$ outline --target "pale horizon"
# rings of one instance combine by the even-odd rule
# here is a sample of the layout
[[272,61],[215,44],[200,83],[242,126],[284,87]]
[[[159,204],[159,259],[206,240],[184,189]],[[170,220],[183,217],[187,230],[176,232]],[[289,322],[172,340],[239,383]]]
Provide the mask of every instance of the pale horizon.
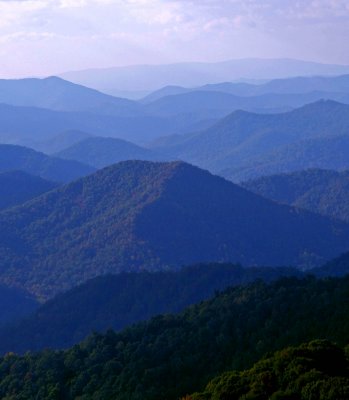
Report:
[[194,1],[170,0],[0,0],[0,77],[5,78],[15,78],[29,76],[49,76],[71,71],[138,65],[158,65],[189,62],[218,62],[234,59],[256,58],[273,59],[286,58],[330,64],[349,65],[349,54],[346,50],[349,33],[349,4],[346,0],[286,1],[267,0],[263,1],[214,0]]

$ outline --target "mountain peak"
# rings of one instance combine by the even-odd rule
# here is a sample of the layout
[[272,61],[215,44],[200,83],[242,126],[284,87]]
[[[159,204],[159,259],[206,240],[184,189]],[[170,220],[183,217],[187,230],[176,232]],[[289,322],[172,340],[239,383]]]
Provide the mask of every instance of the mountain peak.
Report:
[[[3,267],[0,273],[0,281],[24,287],[45,298],[94,276],[123,271],[155,270],[209,261],[229,261],[249,265],[292,265],[307,266],[321,263],[349,248],[349,230],[346,225],[312,214],[273,203],[208,172],[181,161],[169,162],[126,161],[106,168],[79,180],[50,192],[27,204],[0,215],[1,233],[0,254],[6,254],[2,261]],[[19,242],[23,243],[24,253],[15,246]]]

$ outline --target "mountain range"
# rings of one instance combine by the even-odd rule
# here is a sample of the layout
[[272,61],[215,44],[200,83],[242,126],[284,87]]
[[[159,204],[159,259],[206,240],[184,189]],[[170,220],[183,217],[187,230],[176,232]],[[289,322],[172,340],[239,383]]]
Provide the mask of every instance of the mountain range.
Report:
[[102,93],[84,86],[78,85],[62,79],[58,77],[53,76],[48,78],[40,79],[32,78],[12,80],[0,79],[0,103],[5,103],[10,105],[19,106],[35,107],[60,111],[83,112],[89,112],[97,114],[106,114],[128,116],[135,116],[138,112],[138,106],[136,102],[125,99],[119,98]]
[[[192,135],[184,135],[180,138],[176,137],[176,143],[167,142],[162,146],[156,146],[157,150],[168,156],[175,157],[221,174],[235,181],[244,180],[245,176],[249,177],[258,176],[265,174],[266,166],[270,166],[268,174],[272,174],[273,168],[287,169],[292,167],[298,169],[307,168],[307,164],[318,163],[312,167],[323,168],[336,168],[340,165],[346,164],[345,157],[347,147],[337,143],[340,137],[342,141],[347,140],[349,119],[349,106],[332,101],[319,101],[289,112],[277,114],[258,114],[241,111],[234,112],[207,129]],[[320,165],[330,159],[336,167]],[[340,150],[338,158],[333,157],[335,147]],[[307,150],[314,152],[313,157],[308,157]],[[328,140],[333,142],[332,146],[327,145]],[[298,154],[294,149],[299,149]],[[311,141],[307,147],[307,141]]]
[[113,94],[122,91],[138,91],[142,90],[153,91],[169,85],[178,85],[186,87],[192,87],[204,85],[210,83],[230,82],[243,79],[247,80],[252,79],[269,79],[303,76],[316,76],[341,75],[349,73],[349,67],[344,65],[331,65],[288,59],[237,59],[214,63],[184,63],[161,65],[140,65],[130,66],[67,72],[59,75],[64,79]]
[[[29,174],[38,176],[44,179],[55,182],[68,182],[89,174],[96,170],[92,167],[75,161],[59,159],[59,158],[48,156],[44,154],[22,146],[0,144],[0,172],[7,172],[17,170],[25,172]],[[5,175],[5,177],[11,177],[13,183],[14,175]],[[8,181],[13,188],[12,191],[16,189],[12,186],[15,184]],[[7,192],[10,188],[4,187],[3,190]],[[22,185],[24,180],[23,175],[21,175]]]
[[154,270],[178,267],[199,262],[221,261],[239,262],[245,265],[275,266],[290,265],[306,268],[319,265],[349,249],[349,226],[341,222],[272,202],[198,168],[181,162],[161,163],[142,161],[130,161],[119,163],[43,195],[22,206],[0,213],[0,254],[2,261],[0,281],[9,285],[21,287],[41,298],[48,298],[59,292],[98,275],[127,271]]
[[249,181],[242,183],[243,187],[260,195],[278,202],[298,207],[345,221],[349,222],[349,171],[340,172],[328,170],[309,169],[311,170],[299,171],[292,173],[268,176]]
[[59,158],[78,161],[85,164],[91,165],[96,168],[102,168],[116,163],[121,161],[134,160],[140,160],[157,161],[161,160],[161,155],[149,149],[144,148],[130,142],[121,139],[100,137],[89,137],[74,144],[55,154]]
[[179,95],[194,92],[216,92],[225,93],[237,96],[247,96],[245,97],[261,96],[267,94],[292,94],[300,96],[301,99],[303,94],[313,94],[320,93],[336,95],[349,94],[349,75],[341,75],[339,76],[306,76],[290,77],[283,79],[275,79],[262,83],[255,83],[255,84],[240,82],[223,82],[215,84],[207,84],[202,86],[191,88],[186,88],[179,86],[167,86],[153,92],[142,99],[142,103],[148,104],[165,97]]

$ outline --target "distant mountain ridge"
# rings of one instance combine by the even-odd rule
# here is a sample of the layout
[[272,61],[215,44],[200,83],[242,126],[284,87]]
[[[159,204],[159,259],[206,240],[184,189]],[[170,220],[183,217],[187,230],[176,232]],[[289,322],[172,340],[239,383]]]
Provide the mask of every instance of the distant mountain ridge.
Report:
[[63,159],[75,160],[98,168],[102,168],[116,163],[121,161],[134,160],[161,161],[161,155],[155,152],[120,139],[113,138],[91,137],[78,142],[67,148],[57,153],[56,156]]
[[263,156],[256,160],[252,160],[241,167],[234,167],[223,170],[220,174],[228,179],[239,182],[275,174],[296,172],[300,170],[313,169],[329,169],[341,171],[349,168],[349,135],[343,135],[341,136],[326,136],[304,140],[281,147]]
[[74,161],[60,159],[55,157],[51,157],[44,154],[25,147],[20,146],[0,144],[0,172],[7,172],[15,170],[20,170],[32,175],[36,175],[48,180],[55,182],[68,182],[89,174],[95,171],[93,167]]
[[161,65],[140,65],[68,72],[60,74],[62,78],[107,92],[115,87],[121,90],[156,90],[169,85],[192,87],[204,85],[208,83],[217,83],[245,79],[268,79],[300,76],[343,75],[349,73],[349,66],[341,65],[331,65],[288,59],[237,59],[214,63],[195,62]]
[[243,187],[260,195],[278,202],[302,208],[348,222],[349,220],[349,171],[340,172],[329,170],[325,170],[312,169],[292,173],[268,176],[249,181],[242,183]]
[[186,88],[179,86],[167,86],[149,94],[141,102],[147,104],[168,96],[178,95],[193,92],[206,92],[211,91],[231,94],[237,96],[244,96],[248,97],[255,96],[259,96],[267,94],[308,94],[316,92],[323,93],[325,98],[327,93],[338,96],[349,93],[349,74],[345,75],[335,76],[328,77],[324,76],[303,76],[280,79],[274,79],[262,84],[253,84],[245,83],[225,82],[214,84],[207,84],[202,86],[191,88]]
[[[348,135],[349,119],[349,105],[336,102],[323,100],[310,104],[289,112],[278,114],[257,114],[244,111],[237,111],[222,119],[211,127],[194,135],[185,135],[173,145],[169,144],[157,148],[164,154],[181,159],[212,171],[221,173],[228,178],[238,181],[244,180],[243,170],[251,169],[251,173],[258,173],[259,166],[268,161],[268,157],[276,157],[285,149],[286,154],[279,158],[282,163],[288,154],[292,163],[292,152],[287,150],[287,146],[297,146],[306,140],[331,140],[337,137]],[[307,159],[300,154],[300,159],[294,164],[307,163]],[[308,167],[327,168],[331,167],[318,165]],[[326,152],[326,145],[320,148]],[[235,172],[240,174],[236,180]],[[341,150],[346,152],[346,146]],[[329,151],[326,156],[332,155]],[[268,171],[268,175],[274,172]],[[312,157],[317,159],[316,154]]]
[[60,111],[87,112],[124,116],[137,115],[140,108],[137,103],[126,99],[118,98],[102,93],[84,86],[78,85],[62,79],[58,77],[54,76],[42,79],[32,78],[10,80],[0,79],[0,103],[5,103],[11,105],[18,106],[35,107]]
[[241,263],[245,265],[268,265],[272,266],[297,265],[306,268],[318,265],[349,249],[349,225],[274,203],[249,192],[223,179],[200,169],[181,162],[161,163],[142,161],[122,162],[52,191],[29,203],[0,214],[0,256],[2,260],[1,282],[22,287],[42,298],[48,298],[59,292],[98,275],[126,271],[155,270],[178,267],[199,262],[225,261]]

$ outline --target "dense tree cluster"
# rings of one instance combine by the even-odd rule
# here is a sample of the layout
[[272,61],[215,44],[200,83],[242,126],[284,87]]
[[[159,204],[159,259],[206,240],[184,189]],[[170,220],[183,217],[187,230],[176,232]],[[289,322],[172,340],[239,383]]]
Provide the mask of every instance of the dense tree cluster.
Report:
[[347,400],[349,396],[349,346],[343,349],[329,342],[317,340],[295,347],[286,348],[270,357],[257,362],[252,368],[246,371],[233,371],[224,373],[210,382],[202,393],[198,393],[188,396],[184,400],[276,400]]
[[[349,277],[324,280],[285,278],[269,285],[260,282],[248,286],[229,289],[216,295],[213,299],[191,307],[180,314],[159,316],[118,333],[110,331],[104,335],[94,334],[82,343],[66,351],[46,351],[35,354],[28,353],[21,357],[9,354],[0,359],[0,397],[9,400],[77,399],[160,400],[175,400],[186,394],[204,390],[207,382],[224,371],[247,368],[268,352],[279,350],[286,346],[295,345],[314,339],[325,339],[334,341],[341,346],[346,345],[349,332],[349,301]],[[259,378],[268,380],[269,372]],[[334,359],[339,352],[332,349]],[[280,390],[287,390],[287,386],[280,386]],[[259,385],[263,390],[263,381]],[[289,373],[294,373],[291,367]],[[336,377],[341,375],[331,374]]]
[[259,279],[269,282],[283,276],[302,276],[301,272],[291,268],[277,268],[258,267],[244,268],[240,266],[227,264],[194,265],[177,271],[125,273],[94,278],[83,284],[57,296],[43,305],[32,315],[25,318],[14,324],[0,329],[0,353],[13,352],[24,352],[28,350],[39,350],[45,348],[61,349],[71,346],[82,340],[92,332],[103,332],[109,329],[119,330],[136,322],[142,321],[158,314],[178,312],[191,304],[195,304],[212,296],[216,291],[241,284],[247,284]]

